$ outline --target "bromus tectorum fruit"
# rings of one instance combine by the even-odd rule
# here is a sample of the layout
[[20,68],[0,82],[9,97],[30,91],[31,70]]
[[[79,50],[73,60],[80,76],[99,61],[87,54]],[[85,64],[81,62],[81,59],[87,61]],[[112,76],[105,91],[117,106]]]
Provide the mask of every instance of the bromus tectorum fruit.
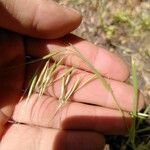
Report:
[[[100,82],[111,95],[114,100],[115,104],[116,104],[118,109],[122,114],[123,117],[124,115],[124,113],[118,103],[116,98],[110,85],[104,78],[98,70],[82,55],[78,49],[71,44],[69,44],[69,48],[68,46],[65,50],[59,50],[59,52],[52,54],[51,53],[38,60],[34,60],[27,63],[30,64],[39,61],[44,61],[46,60],[45,64],[39,75],[35,74],[33,77],[31,82],[30,83],[27,96],[27,101],[28,101],[32,93],[36,91],[37,92],[39,93],[39,98],[42,95],[48,86],[54,84],[56,81],[61,80],[61,95],[60,93],[58,108],[56,112],[67,103],[72,95],[77,91],[82,88],[87,84],[93,80],[95,79],[99,79]],[[68,57],[66,56],[70,54],[75,55],[83,61],[92,72],[93,74],[92,78],[91,76],[87,81],[80,83],[81,79],[76,80],[70,88],[66,91],[66,88],[68,85],[70,77],[73,75],[73,71],[75,70],[75,67],[71,67],[67,69],[60,75],[56,78],[53,78],[55,70],[60,67],[61,63],[63,62],[63,58],[58,62],[54,62],[54,63],[50,65],[50,60],[51,60],[53,56],[60,57],[61,55],[64,57]]]
[[[116,98],[110,85],[101,74],[82,54],[76,47],[71,44],[69,44],[69,46],[65,49],[61,50],[57,50],[57,53],[54,49],[55,52],[50,53],[40,59],[34,60],[27,63],[27,65],[30,64],[40,61],[45,61],[45,65],[44,65],[42,70],[41,70],[39,75],[36,74],[39,73],[38,68],[37,70],[30,82],[29,85],[27,96],[27,100],[29,99],[32,93],[36,91],[37,92],[39,93],[39,98],[42,95],[48,86],[54,84],[56,81],[61,80],[62,80],[61,85],[62,83],[61,91],[61,95],[59,98],[59,108],[61,108],[61,106],[64,106],[71,96],[72,95],[78,90],[83,87],[90,82],[95,79],[99,79],[100,82],[111,95],[118,109],[122,114],[123,117],[124,115],[124,113],[119,104]],[[75,67],[70,67],[65,70],[65,71],[56,78],[53,78],[54,74],[55,76],[55,72],[63,63],[63,59],[68,55],[70,54],[75,55],[83,61],[91,71],[93,74],[93,76],[83,83],[79,83],[81,79],[76,80],[79,81],[74,83],[73,84],[68,91],[65,90],[69,82],[69,78],[73,75],[73,71],[75,70]],[[63,57],[57,62],[55,61],[52,63],[49,62],[54,59],[52,58],[54,57],[60,57],[61,56]],[[139,116],[142,116],[141,112]]]
[[[42,61],[45,63],[42,67],[42,69],[38,68],[32,78],[27,89],[25,91],[27,94],[26,102],[28,102],[31,96],[34,92],[38,93],[38,99],[40,99],[43,94],[44,94],[48,87],[53,85],[56,81],[61,81],[61,88],[60,95],[58,99],[58,105],[56,110],[54,114],[54,116],[56,115],[58,111],[68,103],[72,95],[74,95],[79,89],[84,88],[85,85],[89,83],[93,80],[97,79],[99,80],[101,85],[103,85],[108,92],[109,92],[113,99],[115,104],[122,115],[123,118],[126,126],[127,127],[125,119],[124,112],[121,108],[116,98],[110,85],[97,69],[88,61],[76,47],[71,44],[69,44],[69,45],[66,49],[60,50],[54,50],[54,52],[52,52],[45,56],[40,59],[30,61],[26,64],[38,63],[36,62]],[[68,67],[63,70],[56,78],[55,75],[59,69],[62,65],[65,58],[66,57],[70,55],[75,55],[80,59],[81,59],[84,64],[90,69],[93,75],[89,79],[84,82],[81,82],[83,78],[79,78],[76,80],[70,85],[70,80],[73,75],[74,77],[74,71],[77,69],[74,67]],[[144,118],[144,119],[148,117],[148,115],[146,112],[142,113],[139,113],[137,108],[138,104],[138,90],[135,67],[133,64],[133,71],[132,69],[133,77],[134,96],[133,101],[133,111],[130,113],[131,117],[136,118]],[[129,134],[135,135],[135,132],[133,127],[129,132],[134,131],[134,132]],[[54,61],[53,57],[57,57],[61,60],[57,61]],[[135,138],[133,136],[132,139],[132,143],[134,143],[133,139]],[[132,127],[134,126],[135,122],[136,121],[133,121],[133,125]]]

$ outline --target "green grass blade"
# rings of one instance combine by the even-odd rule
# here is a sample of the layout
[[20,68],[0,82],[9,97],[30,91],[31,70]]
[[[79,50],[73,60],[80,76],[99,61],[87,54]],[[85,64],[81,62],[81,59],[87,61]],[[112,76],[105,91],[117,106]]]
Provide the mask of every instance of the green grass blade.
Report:
[[133,99],[133,103],[132,101],[133,110],[132,108],[133,115],[137,117],[138,115],[138,84],[136,66],[134,62],[132,64],[132,74],[133,88],[133,94],[134,92]]
[[138,84],[137,75],[137,71],[135,63],[132,61],[132,75],[133,89],[133,93],[132,108],[132,116],[131,114],[132,118],[132,125],[129,131],[129,136],[128,143],[132,145],[130,146],[134,149],[136,149],[137,145],[136,147],[136,133],[137,135],[136,130],[137,126],[135,125],[137,125],[138,111]]

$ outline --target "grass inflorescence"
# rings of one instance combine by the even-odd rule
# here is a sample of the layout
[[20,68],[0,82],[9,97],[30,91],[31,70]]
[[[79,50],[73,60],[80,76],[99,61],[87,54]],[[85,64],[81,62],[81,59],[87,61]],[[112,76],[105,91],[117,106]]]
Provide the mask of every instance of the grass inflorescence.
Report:
[[[66,51],[62,50],[56,53],[50,54],[47,55],[40,59],[31,61],[26,64],[30,64],[35,63],[39,61],[44,61],[44,64],[41,69],[38,68],[32,78],[26,91],[27,95],[26,101],[28,102],[31,96],[35,91],[39,94],[39,98],[41,98],[44,93],[45,93],[46,89],[57,81],[61,81],[61,88],[60,95],[58,99],[58,105],[54,114],[54,117],[60,109],[62,109],[69,101],[72,95],[77,91],[82,88],[93,80],[98,79],[100,82],[111,95],[118,109],[122,115],[123,119],[124,117],[124,112],[121,108],[116,98],[110,85],[97,69],[83,56],[79,49],[78,49],[70,43],[70,47],[65,50]],[[142,122],[148,118],[149,118],[148,112],[150,106],[148,106],[146,110],[142,113],[138,111],[138,86],[136,70],[136,66],[133,62],[132,65],[132,72],[133,88],[134,92],[133,99],[133,104],[132,102],[133,109],[131,113],[130,111],[130,114],[132,118],[132,126],[129,130],[128,139],[127,144],[133,149],[145,148],[147,145],[142,143],[138,144],[136,143],[137,135],[142,133],[149,132],[150,128],[148,127],[141,129],[140,126]],[[70,54],[75,55],[83,61],[91,71],[94,75],[86,81],[84,82],[80,82],[82,81],[81,77],[76,80],[70,85],[69,84],[71,78],[74,74],[75,67],[67,67],[60,75],[55,78],[54,77],[55,73],[63,63],[64,58]],[[57,55],[66,55],[63,57],[57,62],[53,60],[53,55],[57,57]],[[49,63],[52,62],[53,61],[53,63]]]
[[[44,93],[47,87],[59,80],[62,80],[61,85],[61,93],[59,98],[59,102],[57,111],[68,102],[71,96],[77,91],[82,88],[93,80],[97,78],[100,82],[110,94],[114,100],[114,105],[115,103],[118,109],[122,114],[123,117],[124,115],[124,113],[119,104],[116,98],[110,85],[97,69],[86,59],[76,47],[71,44],[70,45],[70,49],[66,49],[64,53],[64,50],[59,51],[59,53],[57,53],[49,54],[40,59],[29,62],[27,64],[35,63],[38,61],[44,61],[46,60],[45,64],[39,74],[39,67],[36,72],[33,76],[29,85],[27,97],[27,101],[28,101],[32,94],[35,91],[39,93],[39,97],[41,97]],[[93,76],[83,83],[80,83],[81,79],[77,79],[70,88],[66,91],[67,87],[69,83],[70,77],[72,76],[73,72],[75,69],[74,67],[70,67],[65,70],[64,71],[63,73],[56,78],[55,79],[53,78],[55,70],[60,67],[61,63],[62,63],[63,59],[57,62],[52,62],[54,63],[50,65],[50,62],[52,58],[52,56],[63,55],[63,54],[65,55],[70,54],[75,55],[83,61],[92,72],[93,74]]]

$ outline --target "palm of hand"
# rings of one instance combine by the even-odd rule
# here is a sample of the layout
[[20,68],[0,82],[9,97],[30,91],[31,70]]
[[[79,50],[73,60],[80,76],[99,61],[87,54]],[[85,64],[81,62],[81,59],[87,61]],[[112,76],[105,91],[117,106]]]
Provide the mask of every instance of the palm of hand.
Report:
[[[25,63],[25,55],[40,56],[44,54],[48,50],[54,47],[59,48],[64,47],[63,43],[64,39],[47,41],[34,39],[28,39],[25,48],[22,36],[12,33],[2,31],[0,35],[1,54],[0,69],[1,74],[0,79],[0,90],[1,108],[0,117],[3,125],[5,124],[5,133],[2,137],[2,141],[0,147],[3,149],[35,149],[39,147],[44,150],[53,148],[60,149],[60,145],[63,150],[72,145],[67,144],[69,143],[73,144],[75,150],[80,146],[80,149],[83,149],[79,142],[92,143],[93,148],[100,148],[103,144],[104,141],[102,136],[95,131],[108,134],[106,133],[121,133],[126,132],[126,127],[119,111],[115,110],[115,106],[111,97],[108,92],[99,84],[99,81],[95,80],[91,82],[72,96],[72,102],[65,107],[53,118],[54,113],[58,103],[57,98],[60,92],[60,85],[59,81],[55,86],[54,89],[56,96],[43,95],[41,99],[37,101],[38,94],[34,94],[27,105],[24,106],[25,100],[16,105],[21,96],[24,84],[30,73],[35,71],[34,66],[27,66],[26,68],[23,66],[11,69],[10,68],[15,65]],[[67,40],[71,40],[69,42],[74,44],[81,49],[82,53],[91,61],[96,68],[102,71],[102,73],[112,78],[108,80],[112,87],[116,97],[122,108],[127,111],[131,110],[132,87],[122,82],[119,82],[125,80],[128,75],[126,67],[120,59],[114,55],[101,49],[99,49],[93,45],[74,36],[69,35]],[[66,59],[66,65],[72,65],[77,67],[79,73],[70,80],[76,80],[76,77],[85,76],[85,80],[92,75],[91,73],[82,70],[88,69],[76,58],[72,57],[73,61]],[[16,122],[20,122],[22,124],[12,124],[6,123],[11,118]],[[142,98],[141,96],[139,107],[143,105]],[[127,123],[130,124],[128,117],[127,113]],[[112,69],[113,65],[115,65],[116,69]],[[14,111],[12,118],[11,116],[13,109]],[[40,51],[45,48],[45,52]],[[51,94],[51,89],[49,86],[49,91]],[[60,130],[61,128],[70,130]],[[113,79],[120,80],[120,81],[115,81]],[[96,58],[93,54],[97,54]],[[78,142],[74,139],[78,138]],[[76,129],[76,132],[71,131]],[[105,65],[109,66],[107,69]],[[116,73],[120,71],[120,74]],[[93,57],[97,60],[92,59]],[[103,58],[103,60],[99,59]],[[88,105],[93,104],[95,105]],[[85,130],[87,131],[80,131]]]

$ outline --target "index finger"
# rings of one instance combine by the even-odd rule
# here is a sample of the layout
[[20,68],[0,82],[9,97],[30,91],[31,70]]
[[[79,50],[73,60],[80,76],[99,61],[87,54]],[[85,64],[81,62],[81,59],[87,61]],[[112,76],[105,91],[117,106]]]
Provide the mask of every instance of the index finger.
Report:
[[[128,68],[121,58],[118,56],[108,51],[103,48],[98,47],[93,44],[74,35],[70,34],[62,38],[54,40],[47,40],[31,39],[27,39],[27,44],[26,42],[27,48],[27,54],[35,57],[41,57],[48,54],[50,52],[58,50],[64,50],[68,47],[69,43],[73,44],[88,61],[104,76],[108,78],[120,81],[122,81],[126,80],[129,74]],[[73,66],[78,68],[84,70],[92,72],[92,70],[87,66],[85,62],[84,62],[77,56],[73,54],[70,54],[64,57],[64,64],[69,66]],[[59,61],[63,56],[58,56],[60,57],[54,57],[55,61]],[[73,47],[69,47],[70,50]]]

